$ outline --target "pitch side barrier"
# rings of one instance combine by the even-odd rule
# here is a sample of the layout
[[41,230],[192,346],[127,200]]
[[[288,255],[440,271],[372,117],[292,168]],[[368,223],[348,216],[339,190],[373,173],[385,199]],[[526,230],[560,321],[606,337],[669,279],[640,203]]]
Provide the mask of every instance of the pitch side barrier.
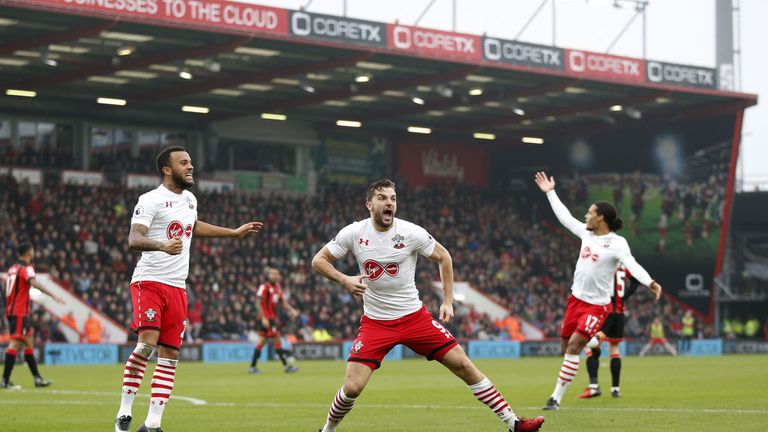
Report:
[[[82,344],[50,343],[35,348],[36,356],[40,362],[49,365],[80,365],[124,363],[134,348],[135,344]],[[561,355],[559,341],[479,341],[471,340],[459,342],[463,348],[473,359],[517,359],[525,357],[549,357]],[[250,362],[254,347],[254,343],[238,342],[212,342],[199,344],[185,344],[181,352],[181,361],[198,361],[207,362],[246,363]],[[725,354],[768,354],[768,341],[752,340],[695,339],[691,341],[691,349],[681,354],[691,356],[719,356]],[[292,348],[295,356],[300,361],[317,360],[345,360],[352,346],[352,340],[343,342],[303,343],[294,344]],[[384,359],[390,362],[405,359],[424,358],[406,347],[397,344]],[[627,341],[620,344],[622,355],[627,356],[637,355],[646,341]],[[263,349],[260,360],[265,361],[276,358],[272,345],[267,349]],[[0,345],[0,358],[4,355],[7,345]],[[661,350],[655,348],[650,351],[650,355],[661,354]],[[23,356],[20,352],[18,362],[23,362]],[[605,344],[602,349],[607,350]]]

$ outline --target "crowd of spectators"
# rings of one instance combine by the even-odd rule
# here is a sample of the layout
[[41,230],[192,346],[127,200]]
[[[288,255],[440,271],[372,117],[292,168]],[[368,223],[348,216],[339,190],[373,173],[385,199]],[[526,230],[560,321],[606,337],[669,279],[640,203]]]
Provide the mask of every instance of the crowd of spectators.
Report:
[[[76,169],[83,171],[84,167],[82,157],[74,157],[72,145],[66,145],[60,144],[54,147],[46,146],[39,148],[31,141],[22,145],[19,149],[0,143],[0,166],[10,166],[30,168]],[[92,152],[89,157],[88,171],[118,170],[125,173],[144,174],[155,174],[155,169],[151,164],[147,164],[146,160],[152,160],[158,152],[157,146],[141,147],[137,156],[132,156],[129,146],[103,149]]]
[[[194,239],[188,283],[190,339],[246,339],[257,327],[255,289],[266,280],[265,268],[274,266],[283,273],[283,284],[292,304],[303,313],[294,321],[282,316],[286,331],[301,340],[312,340],[314,331],[321,329],[337,339],[353,339],[363,306],[342,289],[310,271],[310,263],[314,254],[346,224],[367,217],[363,188],[325,185],[315,197],[205,193],[197,192],[201,221],[229,227],[253,219],[265,222],[263,231],[238,242],[225,239]],[[457,281],[465,281],[508,308],[512,317],[530,322],[549,338],[558,338],[579,244],[554,225],[543,221],[552,215],[541,195],[452,185],[399,191],[398,217],[421,224],[452,253]],[[129,283],[138,254],[126,250],[131,210],[142,191],[113,186],[89,187],[62,184],[43,188],[16,183],[11,177],[0,177],[0,263],[4,269],[13,263],[17,242],[30,239],[36,246],[38,272],[48,272],[85,302],[127,327],[132,319]],[[679,321],[683,310],[667,300],[655,304],[642,290],[630,302],[627,336],[645,338],[650,321],[658,314]],[[456,320],[447,327],[459,338],[501,339],[510,337],[508,328],[465,305],[458,305]],[[438,267],[421,258],[417,270],[417,286],[426,305],[435,314],[439,308],[441,295],[433,289],[432,282],[438,279]],[[34,319],[42,337],[55,341],[57,319],[38,311]],[[351,275],[359,272],[353,258],[349,256],[337,262],[341,271]]]
[[0,151],[0,166],[12,166],[42,168],[75,168],[71,146],[59,146],[52,148],[47,146],[41,149],[36,149],[32,142],[24,143],[19,150],[7,145],[5,151]]
[[[156,171],[155,167],[146,161],[153,160],[161,147],[160,145],[148,145],[139,147],[137,155],[133,155],[129,144],[92,150],[88,157],[87,168],[84,164],[82,156],[74,156],[72,145],[38,146],[32,141],[22,144],[18,150],[0,140],[0,166],[10,166],[27,168],[58,169],[70,169],[103,172],[118,172],[122,174],[147,174],[154,175]],[[243,158],[233,160],[232,169],[265,172],[278,172],[288,174],[295,172],[293,165],[295,155],[290,152],[280,152],[278,148],[269,148]],[[204,166],[206,171],[212,172],[218,169],[229,169],[229,164],[210,158],[202,164],[195,164],[199,167]],[[227,153],[218,156],[227,158]],[[186,141],[180,140],[182,146]]]

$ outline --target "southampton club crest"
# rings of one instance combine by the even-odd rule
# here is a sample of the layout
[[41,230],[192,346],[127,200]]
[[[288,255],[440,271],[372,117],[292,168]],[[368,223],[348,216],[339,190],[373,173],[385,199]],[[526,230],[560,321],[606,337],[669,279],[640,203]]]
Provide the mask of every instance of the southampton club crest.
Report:
[[355,341],[354,345],[352,347],[351,351],[355,353],[358,353],[363,348],[364,344],[361,341],[357,340],[359,341]]
[[149,322],[154,322],[155,320],[156,315],[156,311],[153,310],[155,309],[150,308],[145,312],[146,320]]
[[395,244],[392,246],[396,249],[401,249],[405,247],[404,243],[403,242],[404,238],[401,234],[396,234],[392,239],[392,240]]

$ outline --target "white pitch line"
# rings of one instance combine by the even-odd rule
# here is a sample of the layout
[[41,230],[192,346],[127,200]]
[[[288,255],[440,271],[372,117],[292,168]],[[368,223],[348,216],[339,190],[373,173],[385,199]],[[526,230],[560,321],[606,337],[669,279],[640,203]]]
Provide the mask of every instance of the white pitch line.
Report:
[[[560,410],[583,411],[626,412],[669,412],[692,413],[732,413],[755,414],[768,414],[768,410],[750,409],[712,409],[704,408],[700,409],[686,408],[664,408],[642,407],[619,407],[615,408],[605,407],[561,407]],[[439,409],[454,410],[459,409],[474,410],[479,407],[475,405],[470,406],[468,405],[459,406],[455,405],[428,405],[410,404],[406,405],[396,404],[362,404],[358,406],[386,409],[416,409],[420,410],[429,409]],[[224,407],[237,406],[259,407],[270,408],[290,408],[299,406],[308,407],[327,407],[329,404],[308,404],[304,403],[300,404],[293,403],[289,404],[279,403],[239,403],[213,402],[208,404],[210,406],[220,406]],[[541,410],[541,406],[514,407],[515,410]]]
[[[743,414],[768,414],[768,410],[752,409],[670,408],[638,407],[561,407],[560,410],[575,411],[621,412],[679,413],[687,413],[730,414],[734,413]],[[328,403],[293,403],[251,402],[242,403],[230,402],[209,402],[196,398],[172,395],[171,400],[179,399],[197,405],[216,407],[234,407],[281,408],[289,409],[298,407],[317,408],[328,408]],[[479,405],[436,405],[414,404],[359,404],[360,407],[383,409],[413,409],[422,410],[426,409],[467,410],[477,410]],[[114,404],[107,401],[98,401],[90,402],[86,401],[48,400],[41,400],[36,398],[35,401],[61,405],[80,405],[84,404],[99,405]],[[118,393],[88,391],[66,390],[51,390],[44,393],[82,395],[114,396]],[[21,401],[3,400],[3,404],[29,404],[28,400]],[[540,406],[514,407],[518,410],[541,410]],[[39,394],[44,392],[33,391]],[[140,395],[147,398],[147,395]]]
[[[89,391],[67,390],[49,390],[44,393],[59,394],[87,395],[106,396],[115,396],[116,401],[120,394],[119,392],[103,392]],[[171,398],[188,402],[194,405],[204,405],[208,404],[205,400],[183,396],[178,396],[174,394]],[[150,397],[146,394],[140,394],[137,396],[146,397]],[[28,392],[43,393],[38,390],[34,391],[30,391]],[[27,392],[23,388],[20,392]]]

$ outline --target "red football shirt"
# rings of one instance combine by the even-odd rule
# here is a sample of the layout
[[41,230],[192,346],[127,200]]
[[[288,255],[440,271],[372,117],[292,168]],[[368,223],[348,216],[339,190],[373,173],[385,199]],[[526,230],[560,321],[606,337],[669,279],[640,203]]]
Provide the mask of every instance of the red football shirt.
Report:
[[615,274],[614,287],[614,292],[611,298],[611,306],[610,313],[623,313],[625,309],[625,301],[633,294],[636,289],[636,285],[631,274],[628,269],[627,269],[620,265]]
[[14,265],[8,269],[5,281],[5,288],[4,292],[6,301],[6,306],[5,310],[6,316],[28,316],[30,311],[30,298],[29,291],[31,286],[29,280],[35,277],[35,273],[34,268],[30,265],[21,263]]
[[273,320],[277,318],[277,304],[283,300],[283,293],[282,288],[279,283],[275,284],[267,282],[259,286],[257,293],[260,301],[264,317],[269,320]]

